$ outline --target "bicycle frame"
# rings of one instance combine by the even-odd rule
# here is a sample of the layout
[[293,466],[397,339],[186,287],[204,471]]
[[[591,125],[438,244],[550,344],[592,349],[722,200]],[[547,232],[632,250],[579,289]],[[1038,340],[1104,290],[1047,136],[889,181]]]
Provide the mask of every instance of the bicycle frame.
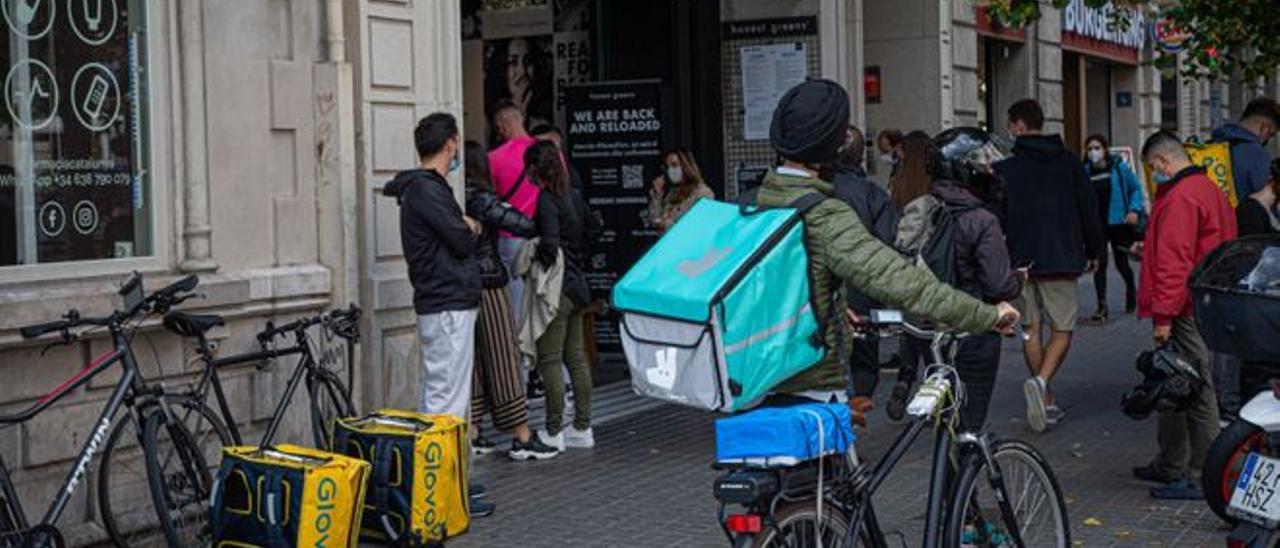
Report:
[[207,358],[212,354],[207,351],[207,342],[201,336],[202,355],[207,367],[198,386],[193,392],[202,398],[208,386],[213,386],[223,420],[228,427],[234,441],[238,445],[243,443],[234,418],[231,414],[216,369],[225,366],[275,359],[301,353],[302,357],[292,373],[283,396],[276,405],[269,423],[259,445],[265,447],[270,444],[284,418],[285,412],[305,374],[311,371],[315,364],[306,333],[297,333],[295,345],[284,349],[274,349],[229,356],[215,359]]
[[[56,496],[38,524],[53,526],[62,514],[82,480],[92,460],[105,442],[116,415],[123,404],[130,408],[130,419],[138,423],[138,417],[131,400],[147,390],[138,372],[137,364],[123,330],[112,328],[113,350],[97,358],[89,365],[40,398],[35,405],[13,416],[12,424],[23,423],[39,414],[73,391],[118,362],[123,365],[123,373],[95,424],[94,429],[86,441]],[[0,458],[0,490],[11,503],[12,516],[19,531],[31,529],[25,512],[14,490],[10,474],[4,462]],[[142,429],[137,427],[140,439]]]

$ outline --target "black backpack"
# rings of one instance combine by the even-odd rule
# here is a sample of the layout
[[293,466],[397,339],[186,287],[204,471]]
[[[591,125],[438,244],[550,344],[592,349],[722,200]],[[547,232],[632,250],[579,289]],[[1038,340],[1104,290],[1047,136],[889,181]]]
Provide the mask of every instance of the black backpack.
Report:
[[931,217],[930,230],[925,243],[917,253],[917,264],[922,263],[929,268],[939,280],[954,287],[960,288],[960,278],[956,263],[956,239],[959,217],[974,207],[972,206],[949,204],[940,200],[941,204],[933,210]]

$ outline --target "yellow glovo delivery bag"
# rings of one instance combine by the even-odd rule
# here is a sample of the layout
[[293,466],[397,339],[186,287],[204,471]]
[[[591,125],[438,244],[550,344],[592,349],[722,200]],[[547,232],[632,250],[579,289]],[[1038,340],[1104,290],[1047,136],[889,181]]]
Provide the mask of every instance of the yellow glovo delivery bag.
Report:
[[361,417],[338,419],[334,432],[334,450],[373,463],[372,475],[365,507],[362,532],[367,539],[411,546],[440,542],[465,533],[469,526],[467,482],[467,437],[465,420],[452,415],[424,414],[385,408]]
[[[1238,207],[1238,202],[1231,160],[1231,144],[1227,142],[1215,142],[1203,143],[1195,139],[1190,139],[1184,143],[1184,147],[1193,164],[1205,168],[1205,173],[1224,193],[1232,208]],[[1156,190],[1150,167],[1144,163],[1148,195],[1154,200]]]
[[358,529],[371,467],[369,463],[343,455],[283,444],[271,447],[241,446],[224,448],[221,466],[212,491],[210,522],[213,535],[213,548],[356,547],[358,539]]

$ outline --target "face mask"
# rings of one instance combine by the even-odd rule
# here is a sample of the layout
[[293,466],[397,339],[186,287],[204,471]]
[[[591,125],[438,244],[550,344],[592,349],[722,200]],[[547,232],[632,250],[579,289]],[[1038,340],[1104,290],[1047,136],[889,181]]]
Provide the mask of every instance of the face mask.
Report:
[[673,167],[667,167],[666,174],[669,181],[675,184],[678,184],[682,182],[683,176],[682,168],[678,166]]
[[1162,185],[1168,183],[1172,177],[1159,172],[1157,172],[1152,175],[1153,182],[1157,185]]
[[448,167],[448,171],[451,172],[457,171],[459,169],[461,162],[459,157],[460,155],[460,149],[459,151],[455,151],[455,153],[450,159]]
[[897,158],[892,154],[881,154],[879,157],[881,163],[888,165],[895,165],[897,162]]
[[1104,157],[1104,152],[1099,149],[1092,149],[1087,152],[1088,159],[1095,164],[1100,164]]

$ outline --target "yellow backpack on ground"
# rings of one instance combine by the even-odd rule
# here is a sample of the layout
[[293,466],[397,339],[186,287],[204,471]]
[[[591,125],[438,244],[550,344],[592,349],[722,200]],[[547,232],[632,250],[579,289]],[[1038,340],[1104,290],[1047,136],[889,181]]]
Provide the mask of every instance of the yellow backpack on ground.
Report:
[[[1195,165],[1205,168],[1206,174],[1225,194],[1228,201],[1232,208],[1238,207],[1238,203],[1231,159],[1231,142],[1216,142],[1202,143],[1195,139],[1190,139],[1184,144],[1184,148]],[[1154,201],[1155,193],[1155,185],[1150,167],[1144,163],[1148,194]]]
[[367,539],[383,541],[394,539],[410,545],[442,541],[465,533],[469,526],[467,479],[467,434],[464,419],[451,415],[435,415],[385,409],[360,417],[338,419],[334,433],[334,449],[350,456],[367,460],[373,465],[372,477],[366,502],[362,531]]
[[342,455],[291,445],[279,445],[274,447],[242,446],[224,448],[222,462],[212,493],[210,522],[213,534],[213,548],[356,547],[358,539],[358,527],[371,468],[369,463]]

